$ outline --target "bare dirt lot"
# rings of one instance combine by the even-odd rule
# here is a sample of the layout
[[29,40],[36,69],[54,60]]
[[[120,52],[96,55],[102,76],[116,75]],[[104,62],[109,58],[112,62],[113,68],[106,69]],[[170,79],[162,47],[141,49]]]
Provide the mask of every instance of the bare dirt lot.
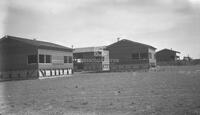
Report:
[[200,115],[200,66],[187,66],[183,67],[160,67],[158,71],[141,72],[103,73],[76,73],[70,77],[39,80],[30,80],[18,81],[0,82],[0,108],[1,114],[35,115]]

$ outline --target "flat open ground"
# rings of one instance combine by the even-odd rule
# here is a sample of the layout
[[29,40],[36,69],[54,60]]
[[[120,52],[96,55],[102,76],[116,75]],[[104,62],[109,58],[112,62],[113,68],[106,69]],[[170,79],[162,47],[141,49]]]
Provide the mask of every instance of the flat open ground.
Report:
[[11,82],[0,82],[0,87],[1,91],[0,98],[0,110],[2,114],[35,115],[151,115],[200,115],[200,66],[187,66],[183,67],[161,67],[159,71],[141,72],[103,73],[76,73],[72,76],[67,78],[59,78],[39,80],[9,81]]

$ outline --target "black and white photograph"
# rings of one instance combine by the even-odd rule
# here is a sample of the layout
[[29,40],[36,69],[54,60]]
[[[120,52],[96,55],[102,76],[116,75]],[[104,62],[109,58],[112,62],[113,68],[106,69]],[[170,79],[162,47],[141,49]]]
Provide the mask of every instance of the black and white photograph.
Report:
[[200,115],[200,0],[0,0],[0,115]]

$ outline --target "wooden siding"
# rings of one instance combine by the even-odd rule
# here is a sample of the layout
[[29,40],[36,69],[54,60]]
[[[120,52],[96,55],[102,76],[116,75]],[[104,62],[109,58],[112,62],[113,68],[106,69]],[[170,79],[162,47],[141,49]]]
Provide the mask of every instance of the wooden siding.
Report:
[[[51,71],[58,71],[55,76],[61,75],[65,76],[71,73],[73,73],[73,63],[64,63],[64,56],[73,56],[73,55],[72,51],[62,51],[54,50],[38,49],[38,47],[13,39],[5,38],[0,40],[0,81],[3,80],[7,80],[26,79],[36,79],[40,77],[40,71],[45,71],[44,77],[46,77],[46,72],[48,76],[48,71],[46,70],[51,69],[53,70]],[[33,64],[28,64],[28,55],[40,55],[38,54],[52,55],[52,63],[46,64],[35,63]],[[60,63],[56,63],[58,62],[53,60],[60,60]]]
[[51,55],[52,57],[52,63],[41,63],[37,64],[40,66],[37,68],[42,69],[62,69],[69,68],[73,68],[73,63],[64,63],[64,56],[72,56],[73,58],[73,54],[72,52],[60,51],[54,50],[38,49],[38,55],[41,54],[47,55]]
[[[131,71],[143,69],[147,69],[150,67],[156,66],[155,52],[155,48],[151,47],[147,45],[142,44],[133,42],[128,40],[124,40],[117,42],[107,47],[107,50],[109,50],[110,66],[110,70],[113,71]],[[133,58],[133,54],[138,54],[138,60],[137,58],[135,59]],[[141,57],[143,53],[145,56],[143,55],[142,59]],[[150,53],[152,58],[149,57]],[[118,61],[113,61],[113,60],[117,60]]]
[[27,56],[33,54],[37,54],[37,49],[34,47],[30,45],[24,44],[24,43],[13,40],[7,39],[5,39],[1,41],[0,46],[0,50],[1,54],[0,59],[0,71],[13,71],[17,70],[32,69],[37,69],[37,64],[28,64],[27,61]]
[[[110,60],[117,59],[119,60],[118,64],[134,64],[147,63],[150,61],[146,60],[133,60],[132,58],[132,54],[135,53],[147,53],[148,55],[148,48],[141,45],[133,45],[133,43],[125,42],[119,42],[119,43],[112,46],[108,48],[109,52],[109,56]],[[112,64],[112,61],[111,62]]]
[[164,50],[156,53],[156,58],[157,62],[175,62],[176,60],[176,52],[167,50]]

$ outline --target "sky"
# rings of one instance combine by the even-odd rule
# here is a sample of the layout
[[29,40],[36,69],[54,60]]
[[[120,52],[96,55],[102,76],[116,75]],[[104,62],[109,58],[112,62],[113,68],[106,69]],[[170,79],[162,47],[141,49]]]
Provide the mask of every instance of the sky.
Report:
[[156,47],[158,51],[165,48],[176,50],[181,52],[180,56],[190,56],[193,58],[200,58],[200,0],[0,0],[0,36],[9,35],[52,42],[67,46],[76,48],[79,47],[98,46],[107,45],[116,42],[118,37],[121,39],[127,39],[138,42],[147,44]]

